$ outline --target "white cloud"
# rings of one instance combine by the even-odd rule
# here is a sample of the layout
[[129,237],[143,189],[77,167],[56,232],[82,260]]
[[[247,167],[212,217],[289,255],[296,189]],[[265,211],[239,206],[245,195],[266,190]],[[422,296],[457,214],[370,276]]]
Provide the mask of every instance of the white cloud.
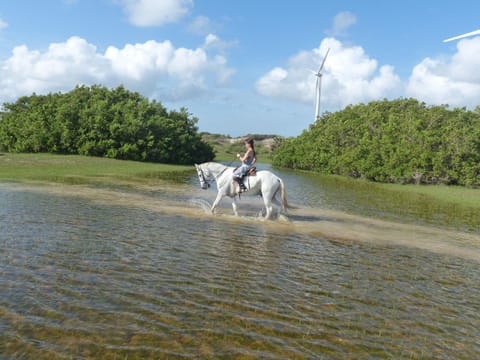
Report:
[[120,0],[120,3],[123,7],[131,23],[137,26],[160,26],[169,23],[175,22],[179,20],[187,14],[193,6],[193,0]]
[[357,20],[355,15],[347,11],[346,11],[338,13],[334,18],[333,21],[333,29],[329,32],[334,36],[345,35],[345,34],[349,27],[350,27],[355,24]]
[[212,31],[211,30],[213,26],[209,18],[205,16],[197,16],[190,24],[188,27],[189,31],[196,34],[203,35],[207,34]]
[[12,56],[4,62],[0,61],[0,102],[11,101],[21,96],[35,92],[39,94],[60,91],[69,91],[79,84],[91,85],[96,84],[113,87],[123,84],[129,89],[138,91],[146,96],[158,98],[162,101],[171,100],[181,100],[199,96],[211,91],[216,87],[226,85],[234,70],[228,67],[226,58],[219,55],[210,55],[201,47],[195,49],[175,48],[170,41],[158,42],[152,40],[139,44],[126,44],[123,48],[109,47],[104,54],[98,52],[95,46],[78,37],[71,37],[66,42],[51,44],[46,51],[30,50],[24,45],[14,48]]
[[0,30],[5,28],[8,27],[8,23],[3,20],[0,18]]
[[207,49],[216,49],[222,51],[235,46],[239,43],[236,41],[225,41],[215,35],[210,33],[206,36],[204,46]]
[[322,102],[324,108],[340,108],[350,104],[395,96],[399,96],[402,86],[400,79],[395,73],[393,67],[388,65],[379,66],[377,61],[367,56],[362,48],[357,46],[347,46],[333,38],[325,38],[319,48],[301,52],[290,58],[286,68],[276,67],[261,77],[256,84],[256,88],[259,93],[265,96],[281,98],[313,104],[314,99],[316,78],[310,71],[318,68],[328,48],[330,48],[330,52],[324,66],[322,81]]
[[480,37],[462,40],[457,45],[457,51],[451,58],[447,59],[439,58],[440,59],[427,58],[414,67],[406,88],[407,96],[411,96],[430,104],[446,104],[463,107],[464,106],[472,108],[480,104],[480,73],[478,70],[480,67],[480,59],[478,55],[480,52]]
[[13,48],[13,55],[6,61],[1,63],[0,74],[0,99],[11,99],[21,95],[29,95],[33,92],[41,93],[58,91],[67,88],[71,88],[77,84],[82,84],[90,82],[101,82],[108,72],[108,64],[102,56],[97,54],[96,47],[77,37],[72,37],[64,43],[52,43],[46,52],[42,53],[35,50],[31,51],[24,45]]

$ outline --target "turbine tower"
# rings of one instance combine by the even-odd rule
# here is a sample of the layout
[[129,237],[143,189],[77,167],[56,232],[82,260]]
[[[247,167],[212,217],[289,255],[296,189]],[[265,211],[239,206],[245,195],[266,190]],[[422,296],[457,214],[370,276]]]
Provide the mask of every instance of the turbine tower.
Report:
[[465,37],[477,35],[480,35],[480,29],[478,30],[477,30],[467,33],[457,36],[453,37],[443,40],[443,42],[447,42],[460,39]]
[[315,121],[317,120],[320,114],[320,105],[321,89],[322,71],[328,54],[330,50],[330,48],[329,47],[317,72],[313,71],[312,71],[317,78],[316,81],[316,85],[315,94],[316,98],[315,105]]

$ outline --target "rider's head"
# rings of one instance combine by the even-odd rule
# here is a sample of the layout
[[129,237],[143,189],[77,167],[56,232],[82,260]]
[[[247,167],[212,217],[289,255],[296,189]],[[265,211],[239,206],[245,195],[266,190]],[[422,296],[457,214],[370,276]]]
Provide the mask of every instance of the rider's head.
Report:
[[254,142],[253,138],[248,138],[246,139],[245,140],[245,144],[251,145],[249,146],[253,148],[254,146]]

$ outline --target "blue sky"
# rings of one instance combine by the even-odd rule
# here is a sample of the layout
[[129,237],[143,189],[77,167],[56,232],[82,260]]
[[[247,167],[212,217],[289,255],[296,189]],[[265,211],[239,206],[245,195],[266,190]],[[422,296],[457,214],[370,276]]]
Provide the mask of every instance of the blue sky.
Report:
[[0,103],[15,101],[19,96],[71,91],[77,84],[91,85],[98,84],[111,88],[120,85],[161,102],[169,109],[185,107],[198,119],[199,130],[236,136],[255,133],[296,136],[314,122],[315,77],[308,69],[317,69],[326,51],[331,48],[323,72],[321,111],[338,111],[349,105],[387,98],[414,97],[430,105],[445,104],[473,109],[480,104],[480,35],[445,43],[443,39],[480,29],[480,1],[416,0],[390,1],[370,0],[306,1],[244,0],[240,1],[160,0],[0,0]]

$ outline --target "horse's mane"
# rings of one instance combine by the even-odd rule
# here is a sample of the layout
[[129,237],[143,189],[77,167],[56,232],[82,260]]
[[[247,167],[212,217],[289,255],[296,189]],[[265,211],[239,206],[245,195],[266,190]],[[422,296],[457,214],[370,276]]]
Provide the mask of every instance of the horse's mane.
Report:
[[212,161],[208,162],[206,162],[205,165],[208,166],[220,168],[227,168],[232,166],[230,166],[224,165],[224,164]]

